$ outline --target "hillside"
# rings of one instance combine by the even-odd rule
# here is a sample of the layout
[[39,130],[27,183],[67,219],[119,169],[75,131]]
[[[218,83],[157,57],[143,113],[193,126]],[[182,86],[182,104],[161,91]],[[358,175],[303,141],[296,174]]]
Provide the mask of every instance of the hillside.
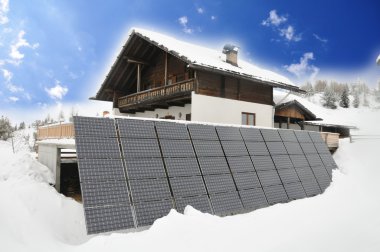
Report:
[[[380,201],[376,199],[380,193],[380,171],[378,167],[378,146],[380,142],[379,135],[380,110],[372,108],[355,108],[331,110],[322,107],[304,98],[301,102],[308,105],[318,117],[358,127],[355,135],[365,134],[373,137],[369,139],[358,139],[351,144],[347,138],[340,141],[340,148],[333,156],[340,169],[333,172],[333,182],[324,194],[311,198],[303,199],[258,210],[250,213],[222,218],[201,213],[188,207],[183,215],[172,210],[169,215],[156,221],[149,230],[130,233],[118,233],[86,236],[82,205],[58,193],[49,184],[52,180],[52,175],[47,168],[37,162],[27,147],[13,154],[10,142],[0,141],[0,231],[1,243],[0,247],[2,251],[105,251],[162,251],[344,251],[380,251],[380,241],[377,236],[380,232]],[[20,139],[28,133],[18,132]]]

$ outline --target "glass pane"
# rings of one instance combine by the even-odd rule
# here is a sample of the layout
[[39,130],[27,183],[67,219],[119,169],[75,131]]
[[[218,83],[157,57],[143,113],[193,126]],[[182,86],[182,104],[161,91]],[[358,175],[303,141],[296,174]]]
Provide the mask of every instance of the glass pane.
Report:
[[243,113],[242,114],[242,125],[247,125],[247,114]]
[[254,126],[254,114],[249,114],[248,117],[248,125],[250,125]]

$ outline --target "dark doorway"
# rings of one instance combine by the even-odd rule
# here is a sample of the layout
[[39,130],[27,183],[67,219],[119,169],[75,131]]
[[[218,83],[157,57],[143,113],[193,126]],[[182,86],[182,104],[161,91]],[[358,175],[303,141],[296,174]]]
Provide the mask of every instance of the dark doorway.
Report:
[[79,202],[83,201],[82,200],[81,193],[79,176],[78,167],[77,163],[62,163],[61,166],[61,177],[60,192],[64,195],[72,198]]

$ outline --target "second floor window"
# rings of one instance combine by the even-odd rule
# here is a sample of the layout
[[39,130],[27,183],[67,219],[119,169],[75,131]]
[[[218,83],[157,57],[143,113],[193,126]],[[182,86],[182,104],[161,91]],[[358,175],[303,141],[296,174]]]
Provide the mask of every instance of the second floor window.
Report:
[[255,122],[256,118],[255,117],[255,113],[252,113],[242,112],[242,125],[248,125],[255,126]]

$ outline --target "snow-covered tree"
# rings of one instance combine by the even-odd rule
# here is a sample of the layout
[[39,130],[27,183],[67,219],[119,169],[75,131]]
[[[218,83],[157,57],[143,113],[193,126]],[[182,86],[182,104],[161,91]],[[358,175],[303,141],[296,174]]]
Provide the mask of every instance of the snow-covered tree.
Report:
[[328,108],[335,109],[337,108],[336,104],[335,104],[337,100],[336,98],[336,94],[334,92],[331,88],[332,87],[326,87],[326,88],[321,99],[322,101],[323,106]]
[[0,139],[5,140],[6,140],[10,137],[13,130],[13,127],[12,127],[10,122],[8,118],[3,116],[1,116],[0,121]]
[[353,106],[354,108],[358,108],[360,104],[359,94],[356,90],[353,94],[354,95]]
[[65,120],[65,116],[63,110],[60,110],[58,117],[58,122],[66,121]]
[[73,117],[78,115],[78,114],[77,110],[76,112],[73,106],[71,109],[69,120],[71,122],[73,122]]
[[313,96],[314,94],[314,89],[311,83],[309,82],[308,81],[305,85],[301,86],[301,89],[305,90],[307,93],[303,96],[308,97]]
[[21,122],[19,125],[18,129],[20,130],[21,129],[25,129],[25,122]]
[[315,83],[314,87],[314,91],[317,93],[320,92],[324,92],[327,87],[327,81],[325,80],[317,80]]
[[339,105],[344,108],[348,108],[350,104],[350,102],[348,94],[348,87],[345,87],[342,92]]

